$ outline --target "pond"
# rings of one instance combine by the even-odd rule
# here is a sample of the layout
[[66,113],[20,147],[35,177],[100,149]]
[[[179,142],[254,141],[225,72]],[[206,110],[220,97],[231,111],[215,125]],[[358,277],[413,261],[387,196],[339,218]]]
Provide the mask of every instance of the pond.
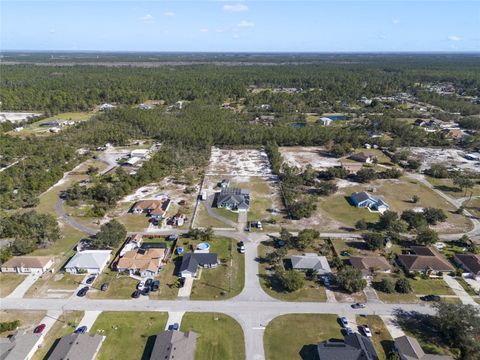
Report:
[[295,128],[302,128],[306,126],[306,123],[293,123],[288,125],[290,126],[288,127]]

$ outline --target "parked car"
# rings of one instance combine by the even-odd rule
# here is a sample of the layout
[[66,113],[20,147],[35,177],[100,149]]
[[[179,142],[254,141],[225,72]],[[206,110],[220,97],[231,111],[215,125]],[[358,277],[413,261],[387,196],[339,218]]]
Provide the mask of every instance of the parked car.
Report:
[[87,326],[82,326],[78,328],[73,332],[77,334],[82,334],[86,333],[87,329]]
[[346,335],[350,335],[354,333],[351,327],[349,326],[345,327],[344,330]]
[[339,254],[342,256],[351,256],[351,254],[347,251],[343,251]]
[[342,326],[345,328],[349,327],[349,325],[348,321],[346,317],[340,317],[340,319],[339,319]]
[[426,295],[419,298],[423,301],[431,302],[429,301],[437,301],[437,302],[441,300],[441,297],[437,295],[429,294],[430,295]]
[[147,279],[146,279],[145,283],[145,287],[151,287],[152,283],[153,283],[153,279],[149,278]]
[[45,324],[41,324],[39,325],[34,329],[33,333],[38,334],[40,334],[45,330],[46,326]]
[[107,291],[109,287],[109,283],[107,282],[102,284],[100,289],[102,290],[100,291]]
[[141,291],[139,290],[135,290],[132,295],[132,298],[139,298],[141,293]]
[[366,325],[365,325],[361,327],[362,331],[364,334],[364,335],[368,337],[372,337],[372,334],[368,326]]
[[143,290],[145,286],[145,282],[143,281],[142,281],[137,285],[137,289],[139,290]]
[[77,296],[82,297],[84,297],[87,293],[89,289],[90,288],[86,286],[82,288],[77,292]]
[[160,286],[160,282],[159,280],[155,280],[155,282],[154,280],[151,286],[151,291],[153,292],[158,291]]
[[96,277],[94,276],[89,277],[86,281],[86,284],[92,284],[94,281]]
[[168,330],[173,331],[178,331],[179,329],[179,325],[178,323],[174,323],[174,324],[169,325]]
[[145,286],[142,291],[141,294],[145,296],[149,295],[150,291],[150,287],[147,287]]
[[330,279],[328,275],[323,275],[322,278],[323,283],[325,286],[329,286],[330,284]]
[[181,277],[179,279],[178,286],[179,288],[183,288],[183,287],[185,283],[185,278]]
[[354,309],[360,309],[365,308],[366,305],[362,303],[354,303],[356,304],[352,304],[351,307]]

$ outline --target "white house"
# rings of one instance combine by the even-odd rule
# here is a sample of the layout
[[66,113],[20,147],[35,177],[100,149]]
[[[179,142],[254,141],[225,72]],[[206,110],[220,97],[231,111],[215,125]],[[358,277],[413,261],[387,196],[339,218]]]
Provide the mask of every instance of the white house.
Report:
[[130,156],[132,158],[137,157],[143,159],[147,159],[150,153],[150,150],[148,149],[136,149],[131,151]]
[[52,267],[54,263],[54,258],[49,256],[16,256],[5,262],[1,267],[1,271],[7,273],[29,273],[36,274],[40,275],[44,273]]
[[320,120],[323,124],[324,126],[328,126],[334,121],[331,118],[327,117],[321,117]]
[[85,273],[93,274],[97,274],[101,273],[107,264],[110,258],[111,254],[111,250],[87,250],[76,253],[65,266],[65,271],[72,274]]

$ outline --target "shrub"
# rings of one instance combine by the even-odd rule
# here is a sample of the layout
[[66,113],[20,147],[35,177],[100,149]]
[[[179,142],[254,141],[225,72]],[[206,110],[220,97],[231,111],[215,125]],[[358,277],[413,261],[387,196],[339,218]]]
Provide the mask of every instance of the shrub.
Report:
[[389,278],[383,278],[378,285],[378,289],[383,292],[388,293],[394,293],[395,291],[395,285],[393,281]]
[[397,280],[395,284],[395,290],[400,293],[410,293],[413,291],[409,280],[406,278],[401,278]]

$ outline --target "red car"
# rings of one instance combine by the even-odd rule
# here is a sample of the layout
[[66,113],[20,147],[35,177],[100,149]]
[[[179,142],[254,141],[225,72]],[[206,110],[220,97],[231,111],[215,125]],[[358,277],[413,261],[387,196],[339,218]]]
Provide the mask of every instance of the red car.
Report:
[[45,330],[46,326],[45,324],[41,324],[39,325],[35,328],[33,332],[36,334],[40,334]]

